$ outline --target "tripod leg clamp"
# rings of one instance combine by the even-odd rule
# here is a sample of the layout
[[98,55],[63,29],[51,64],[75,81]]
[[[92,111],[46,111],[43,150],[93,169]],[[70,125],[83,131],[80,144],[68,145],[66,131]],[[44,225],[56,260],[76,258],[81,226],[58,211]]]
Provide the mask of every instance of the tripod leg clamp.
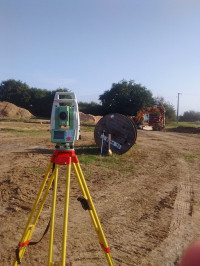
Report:
[[91,208],[90,208],[88,200],[86,199],[82,196],[81,196],[77,198],[78,202],[79,200],[81,204],[83,209],[86,210],[91,210]]

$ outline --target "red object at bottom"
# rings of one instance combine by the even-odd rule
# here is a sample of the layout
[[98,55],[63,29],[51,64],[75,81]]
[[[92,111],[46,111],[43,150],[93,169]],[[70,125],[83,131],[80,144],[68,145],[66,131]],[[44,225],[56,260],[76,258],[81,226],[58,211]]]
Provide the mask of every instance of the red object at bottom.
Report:
[[31,240],[28,240],[23,243],[19,243],[18,246],[20,248],[24,247],[28,245],[29,245],[30,241]]
[[51,158],[51,162],[56,164],[63,165],[67,165],[73,163],[78,163],[78,159],[76,155],[75,156],[75,152],[74,150],[68,151],[62,151],[54,150],[54,153]]
[[104,245],[100,243],[101,247],[104,251],[104,252],[109,253],[110,253],[110,248],[109,247],[105,248],[107,247],[104,247]]

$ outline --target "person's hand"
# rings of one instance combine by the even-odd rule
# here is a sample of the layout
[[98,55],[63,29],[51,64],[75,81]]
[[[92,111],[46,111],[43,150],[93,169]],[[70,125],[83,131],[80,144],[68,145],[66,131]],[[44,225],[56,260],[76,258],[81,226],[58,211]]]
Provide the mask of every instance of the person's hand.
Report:
[[181,259],[180,264],[179,266],[200,266],[200,241],[199,241],[192,244],[187,248],[183,254]]

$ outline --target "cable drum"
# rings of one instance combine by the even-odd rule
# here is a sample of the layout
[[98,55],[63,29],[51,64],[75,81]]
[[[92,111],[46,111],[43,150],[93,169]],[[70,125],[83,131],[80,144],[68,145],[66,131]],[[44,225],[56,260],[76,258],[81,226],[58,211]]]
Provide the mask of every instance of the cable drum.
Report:
[[99,148],[101,148],[103,153],[104,153],[108,152],[109,146],[109,133],[111,137],[110,143],[110,147],[111,151],[117,154],[122,154],[126,152],[134,145],[137,138],[137,129],[134,121],[129,118],[128,117],[121,114],[115,113],[111,114],[109,114],[105,116],[99,120],[95,127],[94,134],[94,138],[96,143]]

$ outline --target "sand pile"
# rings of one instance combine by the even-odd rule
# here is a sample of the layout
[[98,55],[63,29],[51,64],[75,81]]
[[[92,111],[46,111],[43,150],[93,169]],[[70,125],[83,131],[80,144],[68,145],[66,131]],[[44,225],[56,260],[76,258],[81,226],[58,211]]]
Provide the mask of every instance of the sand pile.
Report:
[[90,114],[85,114],[81,112],[79,112],[80,118],[80,122],[83,123],[88,123],[95,124],[100,120],[102,116],[94,116]]
[[9,118],[24,118],[28,119],[34,117],[29,111],[23,108],[18,107],[15,105],[11,103],[7,102],[0,102],[0,117]]
[[[34,117],[29,111],[23,108],[18,107],[15,105],[11,103],[7,102],[0,102],[0,119],[1,117],[6,118],[20,118],[29,119],[33,117]],[[99,120],[102,117],[100,116],[94,116],[90,114],[85,114],[81,112],[79,112],[80,116],[80,120],[82,124],[83,123],[96,124]]]

